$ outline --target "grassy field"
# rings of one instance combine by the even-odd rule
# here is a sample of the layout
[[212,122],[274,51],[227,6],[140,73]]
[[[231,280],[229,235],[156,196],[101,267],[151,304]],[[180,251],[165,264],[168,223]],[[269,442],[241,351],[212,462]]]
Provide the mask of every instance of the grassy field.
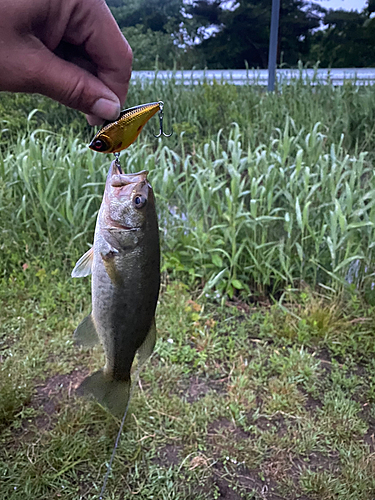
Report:
[[[356,299],[313,295],[307,291],[289,296],[288,311],[266,302],[252,307],[240,301],[229,302],[223,307],[191,295],[184,284],[173,283],[163,287],[157,316],[159,336],[154,356],[141,376],[115,460],[106,498],[179,499],[314,499],[371,500],[375,494],[375,417],[374,310],[366,308]],[[71,332],[89,308],[88,281],[73,281],[61,269],[47,273],[31,262],[28,268],[1,291],[2,308],[0,401],[1,451],[1,498],[75,499],[94,498],[99,493],[119,423],[97,404],[77,397],[74,390],[87,374],[103,365],[101,350],[83,351],[73,345]]]
[[[347,85],[340,89],[318,86],[312,89],[297,82],[272,96],[259,90],[216,84],[181,89],[171,84],[132,87],[129,105],[163,98],[166,103],[166,130],[173,126],[174,138],[159,143],[151,137],[156,122],[148,125],[142,138],[121,156],[125,171],[148,169],[157,198],[162,250],[162,289],[157,314],[158,338],[154,356],[143,372],[130,407],[105,499],[139,499],[368,500],[375,499],[375,320],[374,271],[375,177],[373,173],[375,90]],[[0,138],[0,228],[0,497],[6,499],[90,499],[98,496],[120,423],[94,402],[77,397],[76,389],[85,376],[103,365],[102,349],[84,350],[73,345],[71,333],[90,309],[90,281],[69,278],[74,263],[90,244],[110,158],[88,151],[86,143],[90,133],[79,115],[38,97],[0,95],[4,129]]]

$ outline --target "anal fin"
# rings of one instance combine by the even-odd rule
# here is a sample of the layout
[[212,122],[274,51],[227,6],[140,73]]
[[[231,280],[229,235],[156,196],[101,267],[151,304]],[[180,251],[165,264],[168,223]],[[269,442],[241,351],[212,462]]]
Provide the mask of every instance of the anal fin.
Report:
[[138,350],[139,361],[138,368],[139,370],[151,355],[154,349],[156,341],[156,327],[155,318],[153,318],[151,326],[149,331],[144,341]]
[[74,333],[73,337],[75,341],[78,345],[82,345],[88,347],[92,347],[99,343],[99,338],[95,326],[91,312],[88,316],[86,316],[76,329]]

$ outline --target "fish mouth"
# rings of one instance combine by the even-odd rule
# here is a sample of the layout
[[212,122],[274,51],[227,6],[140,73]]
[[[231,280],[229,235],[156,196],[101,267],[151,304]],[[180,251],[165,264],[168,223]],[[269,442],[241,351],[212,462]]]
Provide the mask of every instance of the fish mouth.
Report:
[[147,181],[148,170],[144,170],[140,172],[131,174],[123,174],[118,171],[118,167],[114,160],[111,165],[111,187],[122,187]]
[[130,227],[122,225],[118,223],[112,223],[112,224],[108,229],[111,231],[136,231],[140,229],[142,228],[136,226]]

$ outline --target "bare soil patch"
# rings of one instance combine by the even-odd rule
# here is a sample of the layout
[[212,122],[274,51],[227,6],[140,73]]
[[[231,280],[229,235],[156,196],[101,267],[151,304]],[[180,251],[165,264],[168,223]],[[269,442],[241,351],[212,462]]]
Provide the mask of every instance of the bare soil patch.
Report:
[[172,465],[177,465],[181,462],[180,455],[182,448],[173,444],[168,444],[162,448],[158,451],[158,455],[151,460],[156,464],[165,467],[169,467]]
[[30,406],[36,409],[44,411],[36,418],[34,423],[38,428],[40,430],[50,430],[53,426],[54,416],[59,410],[61,402],[64,396],[70,397],[73,392],[75,392],[88,373],[88,370],[74,370],[67,374],[59,374],[51,377],[42,382],[37,383],[36,388],[36,393],[32,398],[30,402]]
[[182,380],[177,383],[177,391],[180,396],[186,400],[190,404],[195,402],[201,399],[207,394],[212,391],[219,394],[225,392],[225,386],[223,381],[209,379],[207,378],[201,378],[196,376],[190,378],[189,381],[186,380]]

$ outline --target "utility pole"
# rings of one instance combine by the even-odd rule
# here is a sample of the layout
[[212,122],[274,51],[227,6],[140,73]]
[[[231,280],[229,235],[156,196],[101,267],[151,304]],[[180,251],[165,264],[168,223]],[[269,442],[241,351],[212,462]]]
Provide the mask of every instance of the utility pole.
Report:
[[280,0],[272,0],[271,24],[270,29],[269,55],[268,62],[268,91],[272,92],[274,89],[276,73],[277,47],[278,43],[279,16],[280,10]]

